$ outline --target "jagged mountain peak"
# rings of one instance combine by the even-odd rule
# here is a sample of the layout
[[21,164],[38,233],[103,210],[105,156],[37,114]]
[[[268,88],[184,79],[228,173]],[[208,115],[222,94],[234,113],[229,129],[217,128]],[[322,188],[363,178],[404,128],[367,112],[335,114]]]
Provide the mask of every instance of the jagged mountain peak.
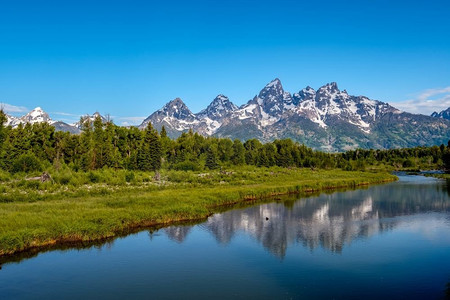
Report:
[[275,78],[275,79],[268,83],[260,92],[258,96],[260,98],[265,98],[269,96],[274,96],[274,97],[278,96],[283,95],[284,92],[283,87],[280,80],[277,78]]
[[438,113],[439,112],[434,112],[430,115],[433,117],[445,119],[450,120],[450,107],[445,110],[442,110],[442,111]]
[[166,106],[180,105],[185,105],[181,98],[178,97],[168,102]]
[[228,97],[222,94],[218,94],[214,99],[209,105],[209,107],[215,107],[221,105],[225,105],[229,103],[231,103]]
[[40,107],[36,107],[31,111],[24,116],[19,119],[24,123],[32,123],[30,124],[37,123],[46,122],[51,123],[52,121],[49,115]]
[[182,99],[177,97],[177,98],[174,99],[170,101],[165,105],[164,106],[161,110],[171,110],[184,109],[188,109],[186,105],[182,100]]
[[220,93],[208,106],[208,107],[197,114],[197,117],[201,119],[204,118],[209,118],[213,120],[217,121],[223,118],[230,113],[231,113],[239,108],[231,102],[228,97]]
[[213,102],[216,101],[229,101],[229,98],[226,96],[222,94],[218,94],[220,95],[217,95],[215,99],[214,98]]
[[223,109],[228,110],[233,110],[237,109],[237,106],[232,103],[227,96],[220,94],[210,103],[211,104],[207,107],[213,107],[217,108],[221,110]]
[[281,82],[279,78],[276,78],[274,79],[268,83],[265,87],[268,88],[279,86],[281,86]]
[[340,91],[336,82],[331,82],[324,85],[317,90],[317,93],[322,93],[335,94],[340,92]]
[[5,113],[6,119],[6,123],[3,125],[8,126],[13,126],[13,127],[17,124],[19,123],[19,118],[6,114]]
[[81,116],[79,121],[73,124],[73,126],[77,127],[78,129],[82,129],[83,126],[81,125],[87,121],[93,123],[96,118],[99,117],[100,117],[103,123],[105,123],[108,121],[107,118],[106,118],[97,111],[90,115],[88,114]]
[[175,98],[164,106],[160,111],[164,114],[169,117],[174,117],[180,119],[190,119],[195,118],[195,115],[193,114],[182,100],[181,98]]

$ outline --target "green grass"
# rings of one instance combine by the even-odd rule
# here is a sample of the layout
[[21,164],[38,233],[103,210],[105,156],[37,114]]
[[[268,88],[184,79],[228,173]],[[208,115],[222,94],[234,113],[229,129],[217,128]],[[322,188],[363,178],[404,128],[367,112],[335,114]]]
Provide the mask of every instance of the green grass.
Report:
[[[0,256],[33,248],[64,242],[91,241],[116,236],[134,228],[164,224],[185,220],[202,219],[220,210],[222,206],[247,201],[253,201],[276,195],[328,190],[344,187],[353,187],[396,180],[396,177],[383,172],[352,172],[337,170],[322,170],[242,167],[238,170],[199,172],[167,171],[161,172],[161,181],[153,181],[154,174],[137,172],[132,176],[126,171],[101,170],[90,174],[73,172],[70,176],[62,174],[65,170],[52,173],[54,183],[29,184],[18,176],[4,179],[0,187]],[[95,183],[90,182],[89,178],[94,178]]]

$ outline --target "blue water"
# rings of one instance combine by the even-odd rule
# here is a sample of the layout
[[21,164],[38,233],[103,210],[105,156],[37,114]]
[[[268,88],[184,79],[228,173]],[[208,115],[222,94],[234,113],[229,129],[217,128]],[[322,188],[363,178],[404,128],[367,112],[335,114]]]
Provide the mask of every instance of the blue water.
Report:
[[52,298],[91,299],[106,298],[111,299],[136,298],[169,299],[208,298],[275,299],[443,299],[450,290],[447,286],[450,282],[450,188],[445,181],[419,176],[399,176],[401,181],[360,190],[340,192],[301,199],[294,199],[233,210],[211,216],[207,221],[196,225],[167,227],[156,231],[143,231],[102,245],[85,248],[47,251],[28,258],[5,261],[0,272],[0,299],[45,299]]

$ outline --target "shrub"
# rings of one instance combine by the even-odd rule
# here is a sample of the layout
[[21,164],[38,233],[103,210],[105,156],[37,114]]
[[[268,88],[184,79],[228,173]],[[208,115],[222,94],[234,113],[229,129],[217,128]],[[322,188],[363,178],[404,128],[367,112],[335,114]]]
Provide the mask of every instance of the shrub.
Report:
[[183,171],[200,171],[201,169],[198,163],[193,162],[189,161],[184,161],[173,165],[173,169]]
[[91,183],[95,183],[99,182],[100,178],[100,176],[98,174],[91,171],[88,174],[88,178]]
[[126,182],[130,182],[134,181],[135,177],[135,176],[134,172],[130,171],[131,172],[127,172],[125,175],[125,178]]
[[42,170],[42,166],[39,160],[35,155],[30,153],[31,154],[24,154],[20,156],[15,160],[14,160],[12,168],[12,172],[16,173],[19,172],[27,172],[40,171]]
[[28,180],[30,181],[26,181],[25,187],[29,188],[30,189],[36,189],[36,190],[40,188],[41,182],[38,180]]
[[63,185],[67,185],[71,181],[72,175],[72,173],[68,170],[63,170],[65,171],[61,171],[53,175],[53,179],[58,183]]

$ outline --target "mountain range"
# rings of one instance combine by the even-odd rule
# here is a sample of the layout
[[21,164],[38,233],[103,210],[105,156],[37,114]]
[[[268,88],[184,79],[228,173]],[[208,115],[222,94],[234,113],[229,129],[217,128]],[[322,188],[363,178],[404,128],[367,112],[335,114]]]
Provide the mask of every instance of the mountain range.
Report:
[[[224,95],[219,95],[203,110],[194,115],[179,97],[171,101],[145,119],[138,127],[144,129],[150,122],[158,131],[164,126],[169,136],[174,138],[190,130],[206,136],[214,136],[245,140],[256,138],[264,142],[285,138],[290,138],[315,149],[327,151],[342,151],[358,148],[391,148],[446,144],[450,136],[450,109],[428,116],[403,112],[386,103],[363,96],[349,95],[346,90],[340,90],[335,82],[329,83],[316,90],[308,86],[292,94],[284,90],[280,80],[275,79],[269,83],[256,95],[245,104],[238,106],[234,104]],[[72,124],[52,120],[41,108],[37,107],[23,117],[17,118],[8,116],[7,125],[16,126],[21,123],[48,122],[58,130],[79,133],[81,128],[80,122]],[[98,114],[105,123],[106,119],[98,113],[84,116],[81,119],[93,121]]]
[[150,121],[159,131],[164,125],[169,136],[176,137],[190,129],[203,135],[234,138],[245,140],[256,138],[264,142],[285,138],[290,138],[313,148],[328,151],[341,151],[358,148],[387,148],[410,147],[421,145],[432,145],[446,143],[450,136],[450,121],[439,117],[414,114],[403,112],[386,103],[363,96],[349,95],[346,90],[340,90],[335,82],[327,84],[316,90],[308,86],[293,94],[285,91],[279,79],[274,79],[263,88],[256,96],[240,107],[236,106],[224,95],[217,96],[207,108],[194,115],[179,97],[167,103],[164,107],[150,115],[139,127],[143,130]]

